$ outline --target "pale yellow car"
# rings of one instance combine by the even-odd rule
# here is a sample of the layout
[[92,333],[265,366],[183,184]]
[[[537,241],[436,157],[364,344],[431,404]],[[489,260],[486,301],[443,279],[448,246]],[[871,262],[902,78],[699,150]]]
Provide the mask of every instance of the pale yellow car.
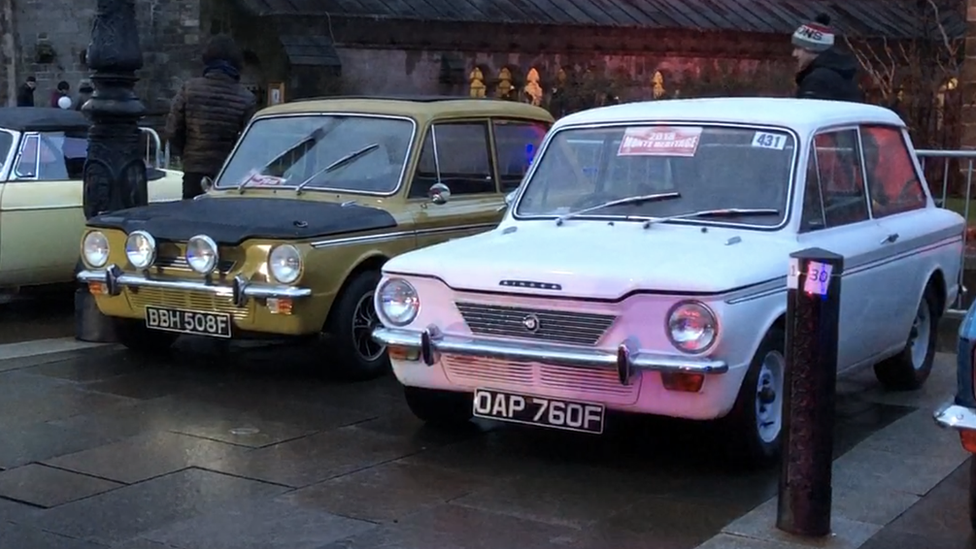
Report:
[[[82,175],[87,155],[87,141],[90,122],[78,111],[38,107],[0,107],[0,291],[11,292],[53,285],[73,283],[78,257],[77,243],[83,232],[85,217],[82,210]],[[160,168],[158,161],[147,163],[149,200],[155,202],[181,199],[182,173]],[[143,128],[146,138],[156,142],[158,151],[158,136],[151,129]]]
[[348,379],[369,379],[389,369],[389,353],[370,336],[378,322],[373,297],[383,263],[401,253],[494,229],[507,207],[506,197],[518,187],[553,119],[543,108],[515,102],[450,97],[446,98],[336,98],[302,101],[265,108],[252,119],[208,193],[191,201],[134,208],[90,219],[80,247],[86,268],[77,277],[88,285],[102,314],[115,318],[116,332],[126,347],[155,354],[167,349],[180,334],[230,339],[306,337],[321,344],[329,373]]

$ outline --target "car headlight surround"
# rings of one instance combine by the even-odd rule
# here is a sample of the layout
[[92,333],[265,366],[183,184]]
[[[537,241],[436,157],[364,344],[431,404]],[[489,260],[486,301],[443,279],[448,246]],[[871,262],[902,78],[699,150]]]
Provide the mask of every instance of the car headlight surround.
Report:
[[273,248],[269,255],[267,263],[269,272],[274,279],[280,283],[285,284],[290,284],[295,282],[301,277],[303,268],[303,261],[301,253],[294,245],[288,244],[281,244]]
[[144,269],[149,267],[155,262],[157,251],[156,241],[147,231],[137,230],[129,234],[126,241],[125,248],[126,256],[132,266],[138,269]]
[[90,231],[83,237],[82,246],[82,255],[85,262],[92,268],[99,268],[104,266],[108,262],[110,248],[107,237],[99,230]]
[[219,259],[219,251],[218,246],[214,240],[205,235],[197,235],[192,237],[187,241],[186,250],[186,260],[191,269],[200,274],[210,274],[216,269]]
[[717,339],[719,326],[717,318],[711,309],[703,303],[698,301],[683,301],[674,305],[668,312],[665,328],[666,334],[669,340],[676,349],[688,353],[701,353],[708,350]]
[[406,280],[398,278],[392,278],[383,282],[378,289],[376,300],[377,309],[385,321],[395,326],[404,326],[412,322],[416,318],[420,308],[420,299],[417,290]]

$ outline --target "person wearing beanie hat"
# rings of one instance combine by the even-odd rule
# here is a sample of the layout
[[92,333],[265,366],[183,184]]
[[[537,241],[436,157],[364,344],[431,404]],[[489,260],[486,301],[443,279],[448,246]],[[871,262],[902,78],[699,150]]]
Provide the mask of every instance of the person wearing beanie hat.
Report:
[[798,62],[796,78],[797,90],[796,97],[801,98],[860,102],[864,99],[855,79],[857,72],[857,62],[852,55],[839,51],[835,45],[836,33],[830,26],[830,17],[824,13],[816,17],[814,21],[802,25],[792,34],[793,56]]

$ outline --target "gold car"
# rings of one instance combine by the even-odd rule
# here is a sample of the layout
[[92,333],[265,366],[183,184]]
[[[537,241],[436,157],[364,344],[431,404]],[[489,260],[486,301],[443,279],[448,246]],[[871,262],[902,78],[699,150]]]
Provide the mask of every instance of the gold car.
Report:
[[130,349],[157,352],[168,348],[181,333],[226,338],[310,336],[328,346],[331,372],[347,379],[368,379],[382,374],[390,366],[386,349],[372,340],[370,331],[379,324],[372,300],[382,266],[389,258],[415,249],[490,230],[502,219],[507,194],[517,188],[553,118],[544,109],[521,103],[467,98],[335,98],[294,102],[262,109],[248,126],[208,192],[194,200],[145,206],[106,214],[89,221],[80,248],[86,269],[77,274],[80,281],[87,282],[101,312],[116,319],[117,337]]
[[[90,121],[79,111],[40,107],[0,107],[0,291],[35,291],[47,286],[73,283],[77,261],[77,242],[86,224],[83,209],[83,173],[87,155]],[[158,135],[151,129],[141,127],[143,138],[155,146],[155,164],[147,149],[147,189],[150,202],[179,200],[182,192],[182,172],[163,169],[159,157]]]

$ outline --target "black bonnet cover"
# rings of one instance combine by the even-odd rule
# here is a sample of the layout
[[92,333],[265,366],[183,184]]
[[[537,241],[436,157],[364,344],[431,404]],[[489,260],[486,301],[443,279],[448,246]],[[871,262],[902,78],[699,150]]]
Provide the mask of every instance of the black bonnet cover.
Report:
[[100,215],[87,222],[92,227],[121,229],[127,233],[142,229],[159,240],[184,241],[203,233],[223,245],[236,245],[253,238],[296,240],[397,227],[392,215],[384,210],[366,206],[308,200],[249,197],[209,198],[158,203]]

